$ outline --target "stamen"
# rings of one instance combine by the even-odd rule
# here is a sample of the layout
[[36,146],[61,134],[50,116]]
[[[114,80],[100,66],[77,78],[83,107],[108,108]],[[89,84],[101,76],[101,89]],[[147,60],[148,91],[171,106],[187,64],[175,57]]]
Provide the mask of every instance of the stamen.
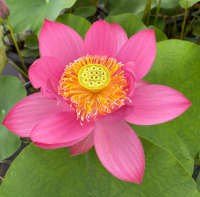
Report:
[[126,78],[124,75],[124,71],[120,68],[124,65],[118,62],[113,58],[109,58],[108,61],[106,56],[88,56],[80,58],[79,59],[67,65],[59,83],[58,92],[70,106],[76,109],[77,114],[77,118],[79,118],[83,121],[84,119],[88,120],[93,117],[96,118],[110,113],[123,106],[124,105],[124,101],[128,99],[126,95],[128,83]]

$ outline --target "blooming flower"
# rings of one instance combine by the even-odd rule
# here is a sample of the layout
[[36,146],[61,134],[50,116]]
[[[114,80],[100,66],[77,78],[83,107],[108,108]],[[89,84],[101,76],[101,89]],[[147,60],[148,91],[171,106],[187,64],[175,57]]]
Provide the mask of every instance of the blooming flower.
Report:
[[127,181],[134,182],[141,184],[144,172],[145,164],[145,159],[142,145],[137,135],[125,121],[135,124],[144,125],[149,125],[162,123],[174,119],[185,111],[192,104],[181,93],[169,87],[161,85],[152,85],[145,81],[141,80],[149,71],[155,58],[156,52],[156,44],[154,30],[144,30],[134,35],[128,40],[126,33],[118,24],[114,23],[110,25],[102,20],[94,23],[88,31],[84,41],[74,30],[67,26],[46,20],[39,37],[39,45],[42,58],[36,61],[29,69],[29,75],[31,82],[35,88],[41,88],[41,92],[33,94],[25,98],[13,107],[6,117],[3,123],[8,129],[19,136],[30,137],[37,146],[48,149],[52,148],[69,147],[71,155],[75,155],[83,153],[87,151],[94,145],[99,159],[108,171],[118,178]]

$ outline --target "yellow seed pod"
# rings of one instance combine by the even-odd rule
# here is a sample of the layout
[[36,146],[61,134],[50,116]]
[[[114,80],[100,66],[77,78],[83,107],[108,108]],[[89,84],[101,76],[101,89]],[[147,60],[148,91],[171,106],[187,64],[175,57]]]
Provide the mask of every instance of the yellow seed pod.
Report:
[[87,89],[92,90],[99,90],[107,86],[110,82],[110,74],[107,68],[104,66],[100,64],[90,64],[81,68],[78,75],[78,80],[81,85]]

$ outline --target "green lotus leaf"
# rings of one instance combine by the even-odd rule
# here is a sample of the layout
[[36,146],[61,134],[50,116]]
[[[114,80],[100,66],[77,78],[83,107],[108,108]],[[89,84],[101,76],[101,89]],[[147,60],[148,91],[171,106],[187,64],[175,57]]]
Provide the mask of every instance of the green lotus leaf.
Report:
[[91,26],[91,23],[85,19],[81,17],[73,15],[74,14],[62,14],[64,15],[60,15],[56,20],[56,22],[58,22],[66,25],[72,28],[73,29],[84,39],[85,35]]
[[118,179],[109,173],[100,162],[93,147],[90,151],[83,154],[71,157],[67,148],[53,149],[41,149],[32,144],[25,148],[19,156],[13,162],[0,188],[0,197],[15,197],[17,196],[24,197],[30,196],[31,197],[50,197],[61,197],[68,196],[81,197],[85,196],[92,197],[143,197],[153,197],[157,196],[168,197],[186,196],[191,197],[199,197],[200,195],[196,189],[196,185],[194,181],[183,167],[171,154],[147,140],[141,138],[145,153],[146,163],[144,176],[142,185],[123,181]]
[[[19,80],[18,78],[11,76],[4,76],[0,77],[0,93],[1,91],[0,98],[0,122],[1,124],[7,114],[11,109],[14,105],[26,96],[26,90],[23,85]],[[9,131],[4,125],[0,124],[0,160],[3,160],[9,157],[20,147],[21,143],[19,136],[16,135]]]
[[68,1],[58,0],[54,1],[50,0],[19,0],[15,1],[11,0],[5,0],[9,8],[11,13],[9,17],[10,22],[13,27],[14,31],[18,33],[21,33],[26,30],[31,30],[35,33],[37,34],[40,30],[44,22],[44,19],[49,19],[47,20],[55,21],[56,18],[59,14],[62,9],[66,8],[70,8],[76,1],[77,0],[66,0]]

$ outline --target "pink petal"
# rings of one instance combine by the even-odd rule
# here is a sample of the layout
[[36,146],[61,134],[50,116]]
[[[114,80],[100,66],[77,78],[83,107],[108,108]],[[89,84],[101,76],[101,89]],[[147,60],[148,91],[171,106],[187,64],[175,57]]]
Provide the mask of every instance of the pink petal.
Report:
[[128,39],[127,35],[123,28],[121,26],[114,22],[115,23],[113,23],[110,25],[111,29],[115,35],[117,40],[117,54],[121,48]]
[[128,124],[123,121],[118,122],[114,123],[102,123],[97,121],[95,126],[94,135],[94,145],[98,156],[100,160],[106,169],[112,174],[118,178],[127,181],[136,183],[141,184],[144,172],[145,164],[145,158],[142,145],[137,135]]
[[80,141],[84,138],[79,138],[79,139],[72,141],[64,143],[61,143],[47,144],[35,142],[34,144],[39,147],[46,149],[54,149],[58,148],[67,147],[77,143],[79,143],[79,141]]
[[183,113],[192,103],[182,94],[176,90],[166,86],[160,85],[148,85],[138,88],[136,88],[133,94],[129,99],[133,102],[130,102],[125,103],[134,107],[134,109],[133,113],[129,116],[125,118],[125,120],[131,123],[141,125],[150,125],[162,123],[169,121],[177,117]]
[[64,68],[71,62],[73,62],[79,58],[84,56],[86,55],[85,50],[84,42],[80,36],[74,30],[69,27],[62,24],[46,20],[42,28],[39,38],[39,44],[40,52],[42,56],[52,56],[56,58],[61,64]]
[[68,110],[72,109],[69,105],[63,98],[63,97],[59,95],[57,91],[56,92],[52,85],[50,80],[49,78],[46,82],[46,86],[49,92],[60,102],[65,105],[65,106]]
[[50,144],[65,143],[73,141],[75,141],[76,144],[78,142],[74,140],[83,139],[83,137],[85,137],[91,132],[94,127],[94,121],[85,121],[81,124],[80,120],[81,119],[77,120],[77,114],[75,110],[70,110],[72,111],[63,112],[53,115],[43,120],[36,125],[33,129],[30,135],[33,142],[36,143]]
[[69,150],[71,155],[72,156],[84,153],[85,152],[86,152],[92,148],[94,144],[93,135],[93,130],[89,135],[79,142],[71,146],[69,146]]
[[123,46],[119,52],[116,58],[118,62],[126,63],[132,60],[135,64],[135,73],[138,81],[144,77],[147,74],[151,67],[154,61],[156,54],[156,43],[154,30],[144,30],[137,33],[130,38]]
[[136,89],[137,88],[147,85],[150,85],[150,83],[143,80],[139,80],[141,81],[137,81],[136,85]]
[[117,110],[113,112],[110,114],[106,115],[101,118],[98,119],[98,121],[106,123],[112,123],[117,122],[123,120],[123,119],[131,114],[132,114],[132,113],[134,109],[134,107],[126,105],[123,106]]
[[42,88],[41,91],[43,95],[51,99],[54,98],[55,100],[55,98],[49,91],[46,86],[46,82],[50,77],[52,85],[55,90],[58,90],[58,85],[64,70],[62,66],[55,57],[46,56],[41,58],[40,59],[35,61],[29,69],[29,77],[31,82],[33,86],[37,89],[41,87]]
[[52,94],[53,93],[49,91],[48,88],[45,87],[44,90],[42,87],[40,91],[41,91],[42,95],[49,99],[56,100],[56,97]]
[[36,93],[26,97],[16,104],[7,115],[4,120],[2,124],[8,128],[9,130],[18,135],[24,137],[29,137],[31,131],[36,124],[47,117],[58,113],[67,110],[67,108],[62,104],[57,105],[57,101],[55,100],[50,100],[45,97],[40,93]]
[[117,56],[116,55],[117,47],[117,41],[115,36],[111,29],[109,24],[101,19],[93,24],[86,34],[85,39],[85,43],[86,53],[90,55],[94,55],[105,56],[105,54],[108,58]]
[[128,91],[127,92],[127,96],[131,96],[133,93],[136,86],[136,83],[137,79],[136,81],[135,70],[135,64],[133,62],[129,62],[125,64],[122,68],[125,72],[124,74],[127,79],[127,80],[129,83],[128,88],[127,86]]

